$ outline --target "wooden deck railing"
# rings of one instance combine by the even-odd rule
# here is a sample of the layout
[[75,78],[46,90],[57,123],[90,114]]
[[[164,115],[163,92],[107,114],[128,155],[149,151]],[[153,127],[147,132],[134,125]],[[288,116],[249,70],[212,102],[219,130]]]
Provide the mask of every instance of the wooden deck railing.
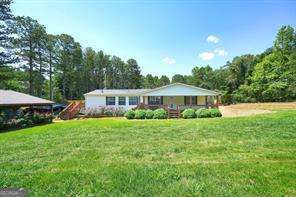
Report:
[[83,102],[78,101],[74,101],[70,103],[64,110],[60,112],[59,117],[64,120],[68,120],[73,118],[78,114],[80,110],[83,106],[84,105]]
[[204,108],[208,108],[210,106],[208,105],[178,105],[181,111],[182,110],[189,108],[196,109]]
[[135,108],[136,109],[149,109],[153,110],[157,109],[162,108],[166,110],[168,109],[168,105],[150,105],[142,103],[138,104]]
[[[167,105],[153,105],[141,103],[137,105],[138,106],[134,108],[137,109],[150,109],[154,110],[160,108],[167,109],[170,107]],[[204,108],[212,107],[215,105],[209,105],[211,104],[205,105],[186,105],[182,104],[180,105],[176,105],[176,107],[172,109],[179,110],[177,109],[183,110],[187,108],[191,108],[195,109]]]

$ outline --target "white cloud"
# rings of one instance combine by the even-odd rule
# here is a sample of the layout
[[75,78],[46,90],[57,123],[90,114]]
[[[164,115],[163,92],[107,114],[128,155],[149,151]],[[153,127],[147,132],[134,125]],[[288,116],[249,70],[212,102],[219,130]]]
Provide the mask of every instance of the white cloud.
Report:
[[176,60],[174,58],[166,57],[162,59],[163,62],[167,64],[175,64],[176,62]]
[[224,57],[228,55],[228,53],[223,49],[215,49],[214,52],[215,53],[219,56],[220,56]]
[[199,56],[202,60],[212,60],[210,59],[214,58],[215,54],[211,52],[202,52],[204,53],[200,53]]
[[218,43],[220,39],[216,36],[212,35],[208,36],[206,40],[208,41],[206,42],[209,42]]

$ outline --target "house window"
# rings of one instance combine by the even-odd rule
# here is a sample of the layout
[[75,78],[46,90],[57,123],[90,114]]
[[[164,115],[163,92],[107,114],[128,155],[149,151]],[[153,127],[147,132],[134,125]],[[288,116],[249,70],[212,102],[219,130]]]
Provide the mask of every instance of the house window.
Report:
[[126,97],[119,97],[118,103],[120,104],[118,105],[126,105]]
[[106,97],[106,105],[115,105],[115,97]]
[[139,101],[139,97],[135,96],[133,97],[129,97],[129,105],[138,105]]
[[191,98],[192,102],[192,105],[197,105],[197,97],[196,96],[192,96]]
[[162,104],[162,97],[160,96],[149,96],[148,99],[148,104],[151,105],[158,105]]
[[195,96],[185,96],[184,101],[185,105],[196,105],[197,103],[197,97]]

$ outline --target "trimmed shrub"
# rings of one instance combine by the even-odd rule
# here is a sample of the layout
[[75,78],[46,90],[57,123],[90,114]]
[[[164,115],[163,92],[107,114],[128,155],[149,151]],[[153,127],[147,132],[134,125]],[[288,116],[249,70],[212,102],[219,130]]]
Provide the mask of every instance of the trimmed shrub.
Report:
[[44,122],[42,123],[52,123],[52,122],[54,118],[54,116],[50,114],[46,114],[45,116],[44,114]]
[[206,118],[211,117],[211,113],[208,109],[202,108],[200,110],[199,108],[196,112],[197,119],[198,118]]
[[16,127],[19,128],[24,128],[29,126],[33,124],[32,120],[28,118],[22,117],[24,118],[20,118],[16,120]]
[[154,115],[154,112],[152,110],[148,109],[147,111],[146,109],[146,119],[152,119]]
[[23,128],[40,124],[52,123],[54,116],[50,114],[39,114],[35,113],[33,114],[28,114],[17,116],[16,118],[10,119],[4,119],[1,115],[0,118],[0,130],[3,129],[10,129]]
[[133,110],[129,110],[123,115],[128,119],[134,119],[135,115],[135,112]]
[[185,109],[182,113],[182,117],[185,119],[194,118],[196,117],[195,110],[193,109]]
[[160,108],[161,109],[156,109],[154,112],[153,118],[156,119],[166,119],[167,117],[167,113],[164,109]]
[[117,107],[116,109],[115,107],[114,115],[117,117],[123,117],[126,111],[123,107]]
[[124,116],[124,115],[126,111],[124,108],[120,107],[98,107],[94,108],[87,108],[85,111],[85,116],[88,118],[97,118],[105,116],[115,117],[119,117]]
[[[35,112],[32,116],[31,114],[31,119],[34,125],[35,124],[39,124],[43,122],[43,119],[41,115],[36,113]],[[30,115],[26,115],[27,117]]]
[[135,114],[134,118],[137,119],[145,119],[146,115],[146,111],[142,109],[137,109],[136,111],[135,109]]
[[3,117],[1,115],[0,117],[0,130],[5,128],[5,122]]
[[6,124],[5,129],[12,129],[17,128],[17,119],[11,119],[9,120],[8,120]]
[[40,114],[34,113],[33,115],[27,114],[22,117],[24,119],[27,121],[28,125],[39,124],[48,123],[52,123],[52,121],[54,118],[54,116],[50,114]]
[[104,115],[111,117],[116,115],[114,115],[115,113],[115,109],[110,107],[106,107],[104,110]]
[[215,108],[212,108],[210,109],[211,117],[222,117],[222,115],[219,109]]
[[99,108],[87,108],[85,111],[85,116],[88,118],[96,118],[101,117],[104,113],[104,108],[103,108],[97,107]]

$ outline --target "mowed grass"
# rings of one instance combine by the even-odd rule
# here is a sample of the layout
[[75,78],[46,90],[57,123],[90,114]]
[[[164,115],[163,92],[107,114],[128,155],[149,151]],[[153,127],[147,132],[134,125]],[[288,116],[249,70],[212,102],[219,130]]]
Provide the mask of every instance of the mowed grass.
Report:
[[296,111],[281,111],[270,114],[236,118],[176,120],[136,120],[114,119],[91,119],[62,122],[0,134],[0,188],[24,188],[29,190],[31,196],[88,196],[119,196],[123,195],[128,196],[216,196],[220,195],[229,196],[296,196]]

